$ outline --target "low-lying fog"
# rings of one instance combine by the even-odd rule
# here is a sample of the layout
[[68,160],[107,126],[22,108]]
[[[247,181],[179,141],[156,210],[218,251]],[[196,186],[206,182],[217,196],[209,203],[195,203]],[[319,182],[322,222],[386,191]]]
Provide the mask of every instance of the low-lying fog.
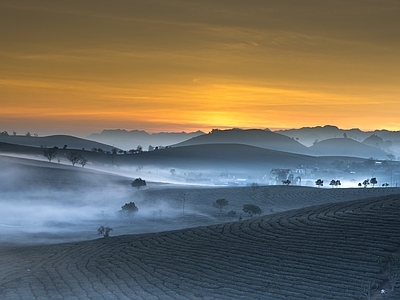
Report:
[[[29,161],[22,164],[17,163],[13,160],[7,160],[1,159],[0,164],[1,171],[0,176],[0,242],[12,242],[31,243],[56,242],[91,239],[100,237],[97,230],[100,226],[113,227],[112,235],[149,232],[178,228],[182,226],[188,226],[182,218],[182,206],[166,202],[159,198],[148,201],[142,195],[142,190],[150,188],[148,186],[138,190],[131,186],[132,179],[115,175],[103,174],[96,171],[85,170],[79,167],[61,166],[53,169],[50,163]],[[120,212],[123,205],[133,201],[139,209],[131,219]],[[186,214],[197,214],[187,208]],[[161,227],[158,221],[162,219],[165,224]]]
[[[187,199],[193,187],[220,186],[245,186],[258,181],[260,185],[269,184],[263,174],[250,176],[243,172],[222,172],[192,171],[177,169],[161,169],[147,167],[141,171],[123,167],[108,169],[108,173],[90,169],[40,161],[0,157],[0,209],[0,242],[35,243],[52,243],[92,239],[101,237],[97,231],[100,226],[113,228],[110,235],[115,235],[163,231],[229,221],[229,218],[220,219],[218,211],[211,205],[219,196],[208,192],[206,197],[197,191],[196,199]],[[121,207],[132,200],[140,210],[130,218],[121,213]],[[131,186],[132,179],[140,177],[147,181],[147,186],[138,190]],[[341,187],[357,187],[358,182],[344,179]],[[314,178],[301,181],[302,185],[314,186]],[[228,208],[241,212],[241,206]],[[325,180],[324,187],[330,188],[329,181]],[[155,194],[151,196],[153,190],[163,191]],[[269,207],[261,207],[266,211]]]
[[[141,196],[141,192],[134,189],[130,186],[125,187],[111,186],[102,188],[58,191],[50,189],[46,190],[42,189],[35,191],[10,191],[3,193],[0,202],[0,241],[7,241],[27,243],[36,243],[91,239],[100,237],[97,230],[100,226],[110,227],[114,229],[110,235],[115,235],[150,232],[188,227],[192,226],[184,217],[181,204],[175,203],[168,203],[160,199],[148,202]],[[121,206],[132,201],[138,206],[138,211],[131,217],[121,213]],[[188,207],[185,212],[186,216],[192,215],[203,216],[211,221],[216,218],[207,216]],[[162,219],[162,225],[158,224]]]

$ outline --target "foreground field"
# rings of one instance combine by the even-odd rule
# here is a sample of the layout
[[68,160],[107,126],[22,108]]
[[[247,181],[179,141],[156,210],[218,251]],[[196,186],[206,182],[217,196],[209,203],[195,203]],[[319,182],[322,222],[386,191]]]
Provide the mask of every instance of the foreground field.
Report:
[[318,299],[365,299],[365,283],[376,282],[378,288],[385,288],[387,284],[386,277],[378,265],[379,259],[398,252],[400,244],[400,195],[392,195],[353,201],[331,203],[298,209],[247,220],[160,233],[121,236],[89,241],[52,245],[26,246],[4,246],[0,248],[0,299],[7,299]]

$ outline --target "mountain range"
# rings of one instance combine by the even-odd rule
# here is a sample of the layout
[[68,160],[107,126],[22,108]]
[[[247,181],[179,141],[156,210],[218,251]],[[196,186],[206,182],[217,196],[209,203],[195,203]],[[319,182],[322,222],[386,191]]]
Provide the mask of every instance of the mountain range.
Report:
[[313,147],[313,145],[326,140],[342,138],[348,140],[340,142],[342,148],[335,152],[336,147],[329,149],[329,153],[333,155],[358,155],[363,152],[362,157],[371,157],[383,159],[389,154],[400,157],[400,131],[379,130],[369,131],[363,131],[357,128],[349,129],[341,129],[335,126],[327,125],[326,126],[306,127],[295,129],[272,131],[268,130],[254,129],[247,130],[237,129],[221,130],[215,129],[208,133],[200,131],[188,133],[183,132],[177,133],[160,132],[151,134],[144,131],[136,130],[128,131],[119,129],[115,130],[104,130],[100,133],[94,133],[85,138],[86,139],[103,143],[125,150],[135,149],[140,145],[145,151],[151,146],[161,148],[167,146],[171,146],[176,147],[192,145],[222,143],[228,143],[232,144],[236,143],[276,150],[311,155],[327,155],[327,153],[321,154],[321,150],[326,143]]

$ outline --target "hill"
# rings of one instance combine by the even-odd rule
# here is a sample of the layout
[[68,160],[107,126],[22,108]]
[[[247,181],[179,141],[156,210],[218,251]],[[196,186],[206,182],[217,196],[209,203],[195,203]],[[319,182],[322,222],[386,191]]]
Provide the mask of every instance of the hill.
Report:
[[[313,158],[303,155],[268,149],[252,146],[240,144],[232,144],[226,143],[224,144],[201,144],[185,146],[175,146],[172,148],[140,153],[128,159],[132,161],[142,162],[143,164],[168,165],[173,164],[180,167],[187,167],[214,168],[220,165],[224,168],[251,168],[258,167],[262,168],[268,165],[280,165],[284,166],[305,163],[313,163]],[[119,159],[125,159],[121,155]]]
[[[297,299],[338,299],[343,300],[366,299],[365,294],[371,292],[375,298],[381,289],[389,289],[387,278],[379,263],[379,259],[389,259],[399,251],[400,241],[399,220],[400,208],[399,194],[383,197],[314,206],[241,221],[153,234],[129,235],[89,241],[51,245],[25,246],[0,246],[0,298],[7,299],[26,297],[33,298],[64,298],[68,297],[120,299],[128,298],[149,299]],[[400,294],[395,290],[393,297],[397,300]],[[376,283],[376,290],[371,284]]]
[[279,130],[274,132],[282,134],[295,139],[304,145],[308,147],[312,146],[315,142],[319,142],[328,139],[346,137],[361,142],[365,142],[366,144],[398,156],[400,156],[400,131],[379,130],[369,131],[363,131],[357,128],[349,129],[341,129],[336,126],[328,125],[323,126],[307,127],[296,129]]
[[109,145],[76,137],[67,135],[55,135],[42,137],[28,136],[24,136],[16,135],[18,136],[0,134],[0,142],[5,143],[25,146],[40,147],[47,148],[51,148],[55,147],[62,148],[66,145],[68,149],[85,149],[90,150],[93,148],[100,148],[106,151],[111,151],[114,147]]
[[266,130],[252,129],[248,130],[234,129],[229,130],[214,130],[207,134],[192,138],[186,141],[173,145],[173,147],[191,146],[205,144],[240,144],[253,146],[268,149],[281,151],[302,154],[307,154],[308,150],[306,147],[293,139],[283,135]]
[[309,148],[311,153],[314,155],[323,156],[348,156],[364,158],[370,158],[372,157],[376,159],[387,159],[387,153],[379,149],[364,144],[348,138],[335,138],[333,139],[327,139],[315,144]]
[[87,139],[108,144],[125,150],[136,149],[139,145],[143,147],[143,149],[148,149],[151,144],[153,147],[160,146],[165,146],[181,142],[188,139],[197,136],[205,134],[200,131],[188,133],[182,132],[177,133],[173,132],[164,132],[154,133],[150,134],[145,131],[137,130],[128,131],[119,129],[115,130],[104,130],[100,133],[94,133],[85,138]]

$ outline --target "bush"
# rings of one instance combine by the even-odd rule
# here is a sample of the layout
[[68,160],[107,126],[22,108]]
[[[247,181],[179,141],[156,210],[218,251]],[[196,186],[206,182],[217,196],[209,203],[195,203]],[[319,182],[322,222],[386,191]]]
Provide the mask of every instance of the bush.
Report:
[[103,235],[104,238],[110,237],[109,236],[110,231],[114,230],[113,229],[107,226],[106,227],[102,225],[98,229],[98,233],[99,235]]
[[256,215],[260,215],[262,213],[262,209],[258,206],[253,204],[244,204],[243,207],[243,211],[251,216]]
[[146,186],[146,181],[140,178],[136,178],[131,184],[132,187],[136,187],[139,190],[141,187]]

